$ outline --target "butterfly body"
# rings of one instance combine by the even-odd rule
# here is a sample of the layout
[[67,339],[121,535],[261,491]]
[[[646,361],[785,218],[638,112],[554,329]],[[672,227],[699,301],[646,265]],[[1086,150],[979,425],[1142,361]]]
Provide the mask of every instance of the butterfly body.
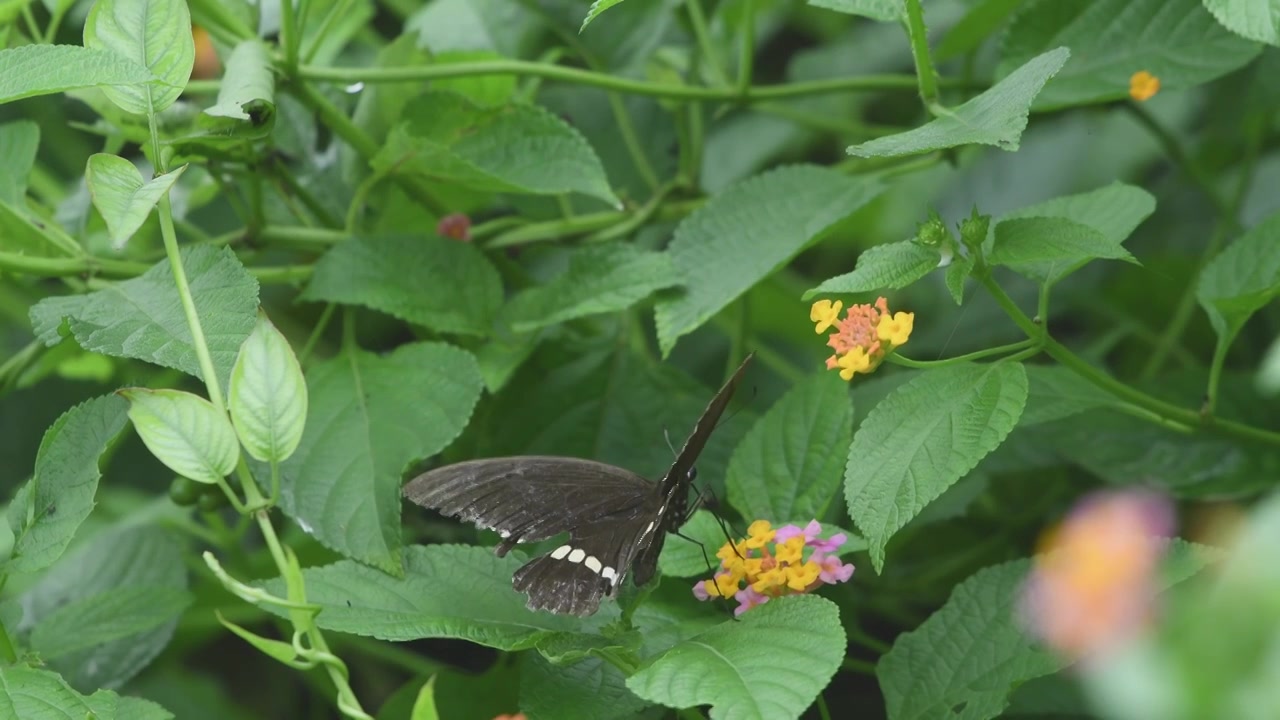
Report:
[[710,403],[666,475],[656,484],[626,469],[592,460],[554,456],[522,456],[468,461],[438,468],[416,477],[404,487],[403,494],[411,501],[497,532],[502,538],[494,553],[502,557],[517,544],[545,540],[567,532],[568,540],[548,553],[531,560],[513,574],[513,588],[528,595],[528,608],[583,616],[595,613],[603,597],[614,597],[629,572],[638,586],[652,579],[666,534],[679,529],[687,518],[688,489],[695,475],[694,464],[752,356],[748,357]]

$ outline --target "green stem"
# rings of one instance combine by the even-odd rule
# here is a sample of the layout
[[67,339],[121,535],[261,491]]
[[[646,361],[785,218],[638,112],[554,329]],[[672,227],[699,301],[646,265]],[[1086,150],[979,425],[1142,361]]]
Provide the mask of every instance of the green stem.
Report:
[[290,226],[266,226],[259,231],[257,238],[264,243],[288,249],[320,253],[324,252],[334,245],[350,237],[350,234],[343,230],[323,228],[310,228]]
[[316,325],[302,349],[299,353],[298,358],[299,364],[305,367],[311,355],[330,322],[336,308],[336,303],[328,303],[325,307],[317,321]]
[[283,70],[286,77],[295,77],[299,63],[298,51],[299,45],[300,27],[297,22],[292,1],[279,3],[280,23],[278,41],[283,48],[284,54]]
[[[578,215],[572,218],[530,223],[497,234],[482,244],[486,248],[498,248],[544,241],[563,240],[582,234],[601,231],[619,224],[624,224],[631,220],[634,214],[646,213],[645,207],[639,210],[608,211]],[[655,220],[672,220],[684,217],[703,205],[706,201],[701,199],[663,205],[649,215]],[[473,238],[481,241],[482,235],[478,228],[473,230]]]
[[876,670],[875,664],[862,660],[854,658],[845,658],[842,662],[841,667],[844,671],[875,676]]
[[661,182],[648,158],[640,141],[622,98],[618,93],[608,93],[608,101],[623,143],[626,148],[631,159],[642,179],[651,190],[656,190]]
[[744,95],[750,90],[753,76],[753,63],[755,48],[755,9],[753,0],[744,0],[742,8],[744,15],[744,25],[739,52],[738,75],[737,90]]
[[3,623],[0,623],[0,660],[7,664],[12,664],[16,662],[18,658],[15,647]]
[[926,107],[931,109],[939,103],[938,81],[929,50],[927,32],[920,0],[906,0],[906,23],[917,74],[920,95]]
[[825,698],[820,691],[816,700],[821,719],[822,720],[831,720],[831,715],[826,703]]
[[716,84],[723,86],[728,86],[728,78],[710,37],[707,23],[699,0],[686,0],[685,4],[689,15],[690,23],[696,42]]
[[901,366],[922,369],[935,368],[965,362],[970,362],[997,355],[1004,355],[1032,348],[1036,345],[1036,340],[1028,339],[1014,343],[977,351],[963,355],[936,361],[922,361],[909,359],[898,353],[891,354],[885,361]]
[[859,627],[855,626],[847,630],[849,640],[875,652],[882,655],[886,653],[891,649],[891,645],[868,634]]
[[163,242],[179,297],[192,339],[192,343],[210,399],[219,413],[225,414],[226,410],[225,402],[217,375],[185,272],[182,261],[172,220],[172,212],[168,193],[164,193],[159,200],[158,214]]
[[1226,202],[1217,191],[1213,179],[1203,171],[1201,167],[1187,156],[1177,138],[1155,118],[1146,106],[1135,102],[1128,102],[1122,106],[1145,128],[1153,135],[1171,161],[1180,172],[1203,192],[1221,218],[1230,221],[1234,229],[1238,226],[1233,217],[1234,213]]

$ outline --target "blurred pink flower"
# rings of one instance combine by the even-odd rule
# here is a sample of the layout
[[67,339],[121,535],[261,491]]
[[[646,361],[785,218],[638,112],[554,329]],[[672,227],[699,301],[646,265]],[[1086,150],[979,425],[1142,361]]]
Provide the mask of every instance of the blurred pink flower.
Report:
[[853,565],[843,563],[838,556],[825,554],[827,553],[820,549],[814,552],[810,559],[818,564],[821,571],[819,577],[822,582],[832,584],[839,582],[847,582],[851,577],[855,569]]

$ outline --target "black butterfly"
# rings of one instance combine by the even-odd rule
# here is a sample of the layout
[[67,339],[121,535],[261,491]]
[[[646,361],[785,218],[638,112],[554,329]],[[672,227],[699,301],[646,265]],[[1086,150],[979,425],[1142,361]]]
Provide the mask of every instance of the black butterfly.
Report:
[[582,616],[596,613],[602,598],[615,596],[630,569],[637,587],[652,579],[666,534],[677,530],[686,522],[688,489],[696,474],[694,464],[728,404],[753,355],[749,355],[710,402],[665,476],[656,484],[623,468],[579,458],[544,456],[524,456],[468,461],[435,469],[410,480],[402,494],[415,503],[496,531],[503,539],[494,551],[501,558],[517,543],[540,541],[568,531],[569,541],[549,553],[529,561],[513,574],[513,588],[528,594],[528,608]]

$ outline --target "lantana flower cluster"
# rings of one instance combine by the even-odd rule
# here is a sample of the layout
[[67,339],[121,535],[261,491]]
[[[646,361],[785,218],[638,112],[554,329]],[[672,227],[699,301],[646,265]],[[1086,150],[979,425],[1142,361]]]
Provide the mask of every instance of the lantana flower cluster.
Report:
[[827,369],[838,369],[841,378],[849,382],[856,373],[868,374],[874,371],[893,350],[907,342],[913,329],[914,313],[904,312],[890,313],[886,299],[880,296],[874,304],[855,304],[846,309],[844,318],[839,317],[843,305],[841,301],[820,300],[811,306],[810,318],[815,324],[815,332],[820,334],[833,327],[837,330],[830,334],[828,344],[836,353],[826,360]]
[[789,524],[775,530],[767,520],[757,520],[748,529],[748,537],[737,543],[727,543],[716,553],[722,565],[712,579],[700,581],[694,587],[694,595],[701,600],[734,598],[740,604],[735,610],[735,616],[782,595],[808,593],[824,585],[849,581],[854,569],[854,565],[843,563],[836,553],[847,540],[845,533],[838,533],[827,539],[820,538],[821,526],[815,519],[803,528]]

